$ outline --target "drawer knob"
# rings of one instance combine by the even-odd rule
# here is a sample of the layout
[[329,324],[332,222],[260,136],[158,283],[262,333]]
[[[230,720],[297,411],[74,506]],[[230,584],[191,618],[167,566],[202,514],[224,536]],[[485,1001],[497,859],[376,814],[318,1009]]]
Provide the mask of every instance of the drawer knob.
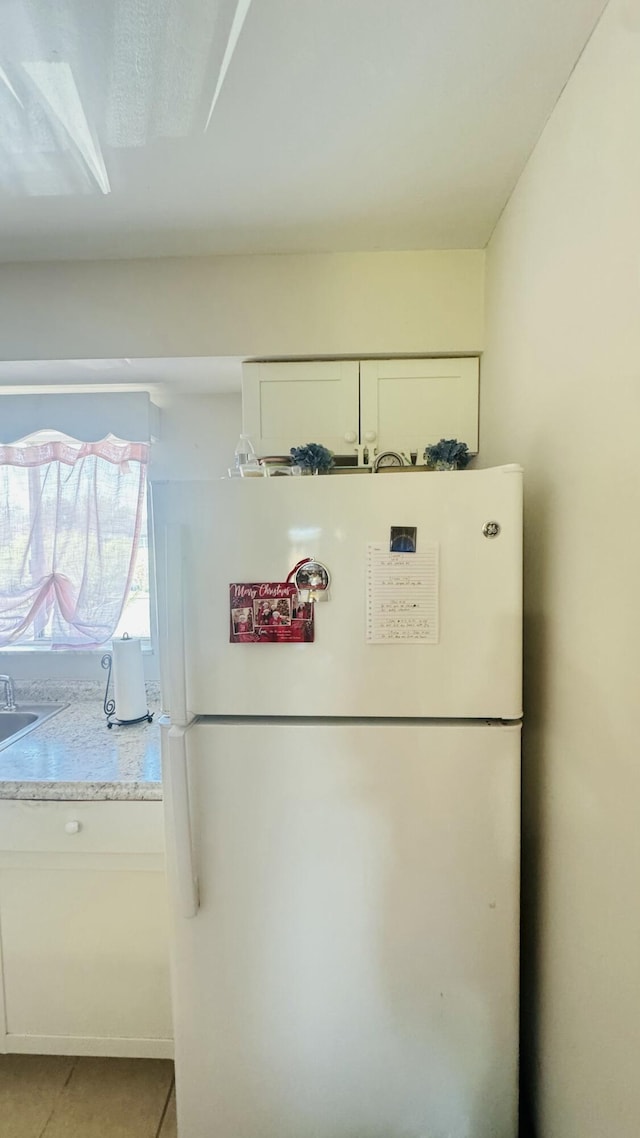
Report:
[[76,820],[71,820],[65,823],[65,832],[70,835],[78,833],[81,829],[81,823]]
[[370,443],[376,440],[377,435],[375,431],[370,430],[365,432],[365,441]]
[[355,431],[347,431],[344,436],[345,441],[348,443],[356,443],[357,435]]

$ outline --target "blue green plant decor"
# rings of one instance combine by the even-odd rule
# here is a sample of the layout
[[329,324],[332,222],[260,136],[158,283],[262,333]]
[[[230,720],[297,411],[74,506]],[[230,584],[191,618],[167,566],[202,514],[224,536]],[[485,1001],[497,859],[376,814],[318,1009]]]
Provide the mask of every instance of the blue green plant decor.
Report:
[[301,467],[303,471],[318,472],[326,472],[335,464],[332,452],[321,444],[310,443],[306,445],[291,448],[292,463]]
[[425,463],[429,468],[437,470],[455,470],[464,469],[468,464],[472,456],[469,452],[467,444],[458,442],[455,438],[449,440],[442,438],[435,444],[426,447],[424,454]]

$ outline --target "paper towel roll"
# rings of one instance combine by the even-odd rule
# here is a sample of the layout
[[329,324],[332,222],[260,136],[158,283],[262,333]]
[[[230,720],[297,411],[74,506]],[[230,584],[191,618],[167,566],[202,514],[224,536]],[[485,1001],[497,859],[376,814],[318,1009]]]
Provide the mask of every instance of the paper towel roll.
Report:
[[137,638],[125,637],[121,639],[113,638],[113,675],[115,714],[119,720],[128,720],[140,718],[147,713],[147,702],[144,677],[141,641]]

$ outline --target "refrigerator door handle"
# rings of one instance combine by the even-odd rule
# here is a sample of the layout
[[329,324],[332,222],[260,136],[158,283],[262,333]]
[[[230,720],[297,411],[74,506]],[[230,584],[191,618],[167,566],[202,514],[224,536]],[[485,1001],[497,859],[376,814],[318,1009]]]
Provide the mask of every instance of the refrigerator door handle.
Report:
[[172,725],[168,731],[167,759],[164,772],[166,806],[170,813],[171,824],[168,828],[167,838],[173,843],[173,850],[167,851],[174,865],[178,913],[186,919],[195,917],[199,909],[199,895],[198,880],[195,862],[189,796],[186,735],[188,728]]
[[163,655],[167,662],[169,692],[168,693],[169,713],[173,724],[184,724],[188,722],[186,687],[185,650],[185,634],[183,576],[183,547],[184,537],[181,525],[168,525],[166,529],[166,581],[167,597],[172,599],[166,606],[166,640]]

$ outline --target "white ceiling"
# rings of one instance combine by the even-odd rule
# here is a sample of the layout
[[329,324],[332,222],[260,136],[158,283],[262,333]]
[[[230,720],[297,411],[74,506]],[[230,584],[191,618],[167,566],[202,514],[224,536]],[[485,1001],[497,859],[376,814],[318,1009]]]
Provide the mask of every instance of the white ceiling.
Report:
[[0,261],[234,253],[483,247],[604,5],[604,0],[252,0],[2,0],[0,7]]

